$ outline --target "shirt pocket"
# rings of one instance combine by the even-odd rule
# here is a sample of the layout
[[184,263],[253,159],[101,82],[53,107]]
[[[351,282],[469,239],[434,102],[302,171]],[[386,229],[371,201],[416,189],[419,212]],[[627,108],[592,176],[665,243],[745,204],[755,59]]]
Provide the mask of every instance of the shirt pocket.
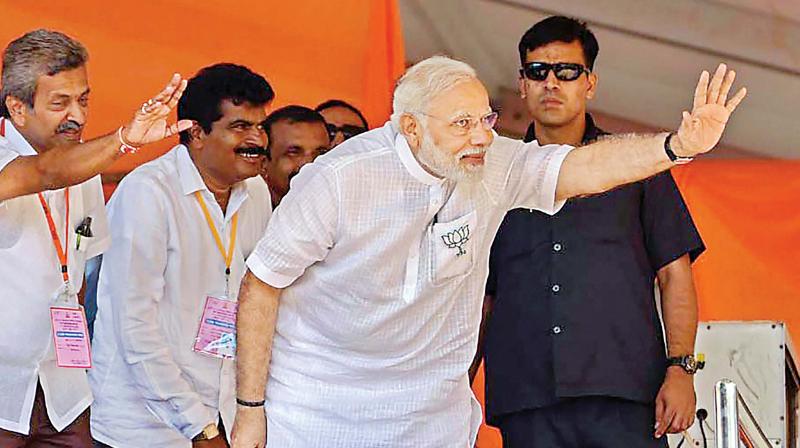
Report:
[[436,223],[430,229],[430,280],[435,285],[441,285],[451,280],[460,278],[471,272],[475,259],[474,249],[476,245],[473,233],[477,230],[477,214],[475,210],[462,217],[448,222]]

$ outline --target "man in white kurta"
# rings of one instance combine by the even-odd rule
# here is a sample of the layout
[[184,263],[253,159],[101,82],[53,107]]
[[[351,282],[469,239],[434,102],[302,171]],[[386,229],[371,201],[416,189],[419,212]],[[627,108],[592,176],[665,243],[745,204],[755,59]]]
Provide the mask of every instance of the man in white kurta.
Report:
[[560,165],[571,148],[565,146],[552,151],[531,151],[519,142],[500,137],[487,157],[483,184],[458,183],[437,178],[421,167],[404,139],[391,124],[354,138],[300,171],[285,204],[278,208],[266,234],[247,264],[257,278],[283,290],[270,370],[267,407],[270,447],[347,446],[348,441],[359,440],[358,446],[380,447],[466,446],[473,441],[482,417],[465,373],[474,351],[481,295],[487,274],[489,247],[506,210],[517,207],[535,208],[551,214],[557,211],[555,188]]
[[[706,97],[676,134],[602,141],[574,151],[570,146],[539,147],[491,134],[496,115],[490,110],[487,92],[466,64],[436,56],[411,67],[395,89],[393,122],[347,141],[300,171],[247,264],[249,269],[240,294],[237,415],[233,447],[262,447],[264,436],[258,398],[266,387],[267,446],[274,448],[309,447],[469,447],[474,444],[482,413],[471,391],[467,373],[476,349],[490,245],[506,211],[520,206],[553,214],[571,196],[593,193],[648,176],[674,165],[667,149],[688,156],[707,151],[717,142],[732,108],[717,105],[718,92],[713,95],[713,110],[705,109]],[[694,117],[710,128],[692,125]]]

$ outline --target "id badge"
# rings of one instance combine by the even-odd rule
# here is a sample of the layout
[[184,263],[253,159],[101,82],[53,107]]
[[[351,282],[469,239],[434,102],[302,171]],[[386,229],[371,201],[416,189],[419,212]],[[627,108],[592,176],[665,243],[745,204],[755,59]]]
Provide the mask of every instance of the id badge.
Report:
[[206,355],[218,358],[231,359],[235,357],[236,347],[236,318],[238,303],[228,300],[211,296],[207,296],[197,335],[193,347],[193,351]]
[[92,365],[88,329],[83,307],[70,307],[50,306],[50,312],[55,355],[56,354],[57,367],[90,369]]

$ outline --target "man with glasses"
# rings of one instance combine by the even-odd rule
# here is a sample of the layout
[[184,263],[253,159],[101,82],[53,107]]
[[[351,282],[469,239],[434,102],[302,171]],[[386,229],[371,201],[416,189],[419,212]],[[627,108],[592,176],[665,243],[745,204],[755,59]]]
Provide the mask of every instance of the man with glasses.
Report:
[[268,138],[268,152],[261,174],[269,187],[273,209],[278,206],[283,197],[288,193],[291,179],[298,174],[301,168],[308,163],[312,162],[316,157],[328,151],[330,142],[325,120],[321,114],[304,106],[290,105],[272,112],[262,124]]
[[[498,232],[490,258],[490,272],[487,286],[485,352],[488,422],[500,428],[506,447],[666,447],[665,433],[680,432],[692,424],[695,403],[692,360],[697,322],[697,307],[690,264],[705,248],[669,171],[597,196],[570,199],[555,217],[528,208],[509,211]],[[586,104],[595,94],[599,77],[592,71],[599,44],[584,23],[561,16],[548,18],[531,27],[520,40],[520,92],[533,118],[525,139],[543,144],[585,145],[606,135],[586,112]],[[654,295],[654,278],[660,286],[670,363],[668,367]],[[478,357],[472,368],[473,375],[479,363]]]
[[354,136],[362,133],[368,131],[368,122],[361,112],[356,108],[343,100],[333,99],[323,102],[314,109],[323,116],[327,124],[327,128],[330,138],[331,147],[334,147],[346,140]]
[[718,141],[730,114],[745,94],[742,90],[728,102],[727,97],[733,79],[721,65],[709,87],[708,72],[701,76],[692,113],[686,114],[677,133],[625,137],[594,143],[575,151],[568,144],[546,147],[495,136],[491,128],[496,120],[485,88],[468,64],[437,55],[410,68],[395,87],[391,123],[346,142],[301,170],[247,263],[248,269],[239,298],[237,369],[237,413],[233,436],[233,447],[263,447],[269,432],[269,447],[472,447],[481,421],[481,410],[470,389],[468,369],[475,354],[490,246],[507,210],[522,207],[556,213],[568,197],[595,193],[651,176],[674,165],[673,156],[687,158],[710,150]]

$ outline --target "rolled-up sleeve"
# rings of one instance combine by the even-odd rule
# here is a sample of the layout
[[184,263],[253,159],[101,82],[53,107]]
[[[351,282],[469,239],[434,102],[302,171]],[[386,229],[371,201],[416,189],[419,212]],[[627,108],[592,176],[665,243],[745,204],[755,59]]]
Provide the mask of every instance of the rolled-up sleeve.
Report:
[[535,141],[524,144],[520,142],[498,136],[496,146],[500,147],[509,159],[508,177],[506,184],[506,197],[508,201],[508,209],[523,208],[535,209],[551,215],[555,214],[563,205],[565,201],[556,201],[556,190],[561,167],[567,155],[574,147],[566,145],[549,145],[541,146]]
[[247,265],[251,272],[262,281],[276,288],[285,288],[302,275],[306,268],[323,259],[334,244],[339,217],[339,203],[338,184],[334,168],[320,163],[315,163],[305,166],[293,180],[289,193],[275,210],[264,235],[247,261]]
[[204,426],[217,419],[205,407],[201,397],[186,380],[172,355],[174,347],[170,347],[159,326],[159,305],[164,297],[166,268],[168,255],[168,233],[164,200],[155,187],[145,182],[138,182],[119,186],[109,210],[113,246],[104,254],[98,297],[109,309],[100,312],[111,312],[114,330],[125,361],[129,366],[136,386],[145,400],[146,407],[166,424],[190,438],[200,432]]

